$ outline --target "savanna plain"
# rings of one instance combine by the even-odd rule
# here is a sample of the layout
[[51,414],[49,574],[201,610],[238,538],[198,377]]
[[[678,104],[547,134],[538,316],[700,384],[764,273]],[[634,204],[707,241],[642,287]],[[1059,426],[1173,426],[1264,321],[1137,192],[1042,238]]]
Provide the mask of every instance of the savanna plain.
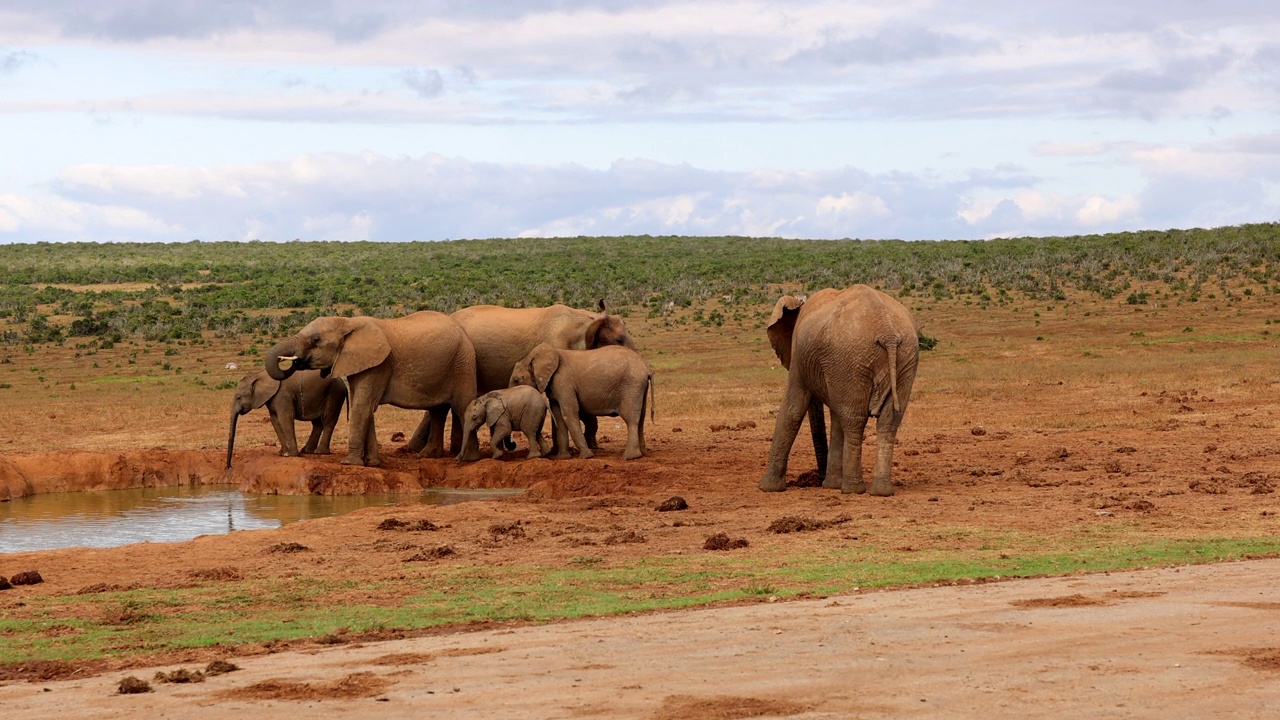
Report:
[[[110,512],[109,488],[232,483],[251,493],[407,493],[405,502],[266,530],[199,536],[192,541],[0,554],[0,576],[36,570],[44,581],[0,591],[0,705],[23,717],[227,716],[375,712],[384,717],[1138,717],[1199,716],[1272,717],[1280,708],[1280,512],[1275,359],[1280,320],[1280,226],[966,243],[888,243],[666,238],[487,241],[405,245],[268,243],[6,248],[0,312],[0,502],[42,492],[76,492]],[[482,303],[594,305],[603,296],[656,372],[656,419],[647,425],[648,456],[624,463],[622,422],[604,417],[595,459],[524,460],[525,445],[500,460],[419,459],[403,448],[422,413],[385,406],[376,413],[383,467],[340,467],[341,454],[281,459],[265,409],[240,419],[234,470],[223,472],[231,387],[261,363],[260,350],[319,314],[393,314]],[[786,374],[766,341],[763,325],[777,297],[859,282],[880,286],[912,310],[926,345],[894,458],[894,497],[848,495],[812,486],[813,452],[803,429],[792,452],[786,492],[757,491]],[[416,504],[411,493],[436,486],[526,489],[519,496],[442,506]],[[119,694],[128,675],[150,683],[152,693]],[[335,453],[347,443],[345,420],[334,434]],[[212,661],[241,669],[206,676]],[[874,458],[873,419],[863,458]],[[658,509],[678,495],[688,508]]]

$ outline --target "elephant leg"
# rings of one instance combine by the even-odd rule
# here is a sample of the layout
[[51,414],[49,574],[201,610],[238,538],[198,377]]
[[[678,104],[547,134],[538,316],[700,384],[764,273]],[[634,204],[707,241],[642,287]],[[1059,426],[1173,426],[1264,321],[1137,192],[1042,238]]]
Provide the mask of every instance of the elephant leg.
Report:
[[[842,476],[835,476],[842,479],[840,487],[842,494],[856,493],[860,494],[866,492],[866,487],[863,479],[862,456],[862,447],[865,428],[868,419],[865,414],[857,417],[840,420],[843,436],[843,459]],[[836,413],[834,408],[832,414],[834,419]],[[828,481],[833,478],[829,474]]]
[[365,466],[370,467],[376,467],[380,466],[380,454],[376,434],[376,426],[375,419],[371,414],[366,435],[364,452]]
[[280,456],[293,457],[298,455],[298,450],[294,424],[294,417],[291,413],[279,412],[269,408],[270,418],[280,445]]
[[874,469],[870,493],[875,496],[892,496],[895,492],[891,478],[892,460],[893,451],[896,443],[896,433],[901,417],[901,413],[894,411],[891,404],[877,419],[877,456]]
[[[554,458],[559,459],[566,459],[572,457],[569,451],[567,425],[564,412],[559,402],[552,401],[550,408],[552,416]],[[574,416],[576,421],[576,413]]]
[[[824,480],[824,487],[832,487],[825,484],[825,479],[831,476],[828,471],[829,465],[828,445],[824,423],[824,405],[815,397],[810,400],[808,412],[809,424],[819,477]],[[840,447],[834,436],[836,421],[833,415],[832,423],[833,429],[832,445],[838,448]],[[840,477],[837,473],[837,485]],[[837,451],[836,456],[841,455]]]
[[[429,436],[424,446],[419,452],[419,457],[430,458],[438,458],[445,457],[444,440],[444,431],[448,410],[447,406],[429,409],[426,414],[429,419],[423,423],[429,425]],[[461,428],[456,433],[461,443]]]
[[330,413],[326,413],[322,420],[322,431],[317,444],[313,453],[325,455],[331,454],[331,440],[333,432],[340,416],[340,407],[335,409]]
[[356,383],[351,383],[348,453],[340,463],[346,465],[367,465],[370,441],[372,438],[373,454],[377,457],[376,435],[374,429],[373,417],[382,388],[370,387],[368,383]]
[[788,374],[788,382],[784,397],[778,412],[766,470],[759,484],[761,491],[777,492],[786,490],[786,472],[789,454],[811,400],[811,393],[793,372]]
[[593,450],[600,449],[597,441],[598,427],[598,419],[595,415],[585,414],[580,416],[580,419],[584,428],[584,436],[587,448]]
[[311,421],[312,428],[308,439],[304,447],[300,449],[300,454],[314,454],[324,430],[323,422],[319,419]]
[[[823,474],[823,480],[822,487],[830,489],[843,489],[843,466],[845,434],[844,427],[837,414],[832,412],[830,424],[831,432],[830,447],[835,449],[835,452],[827,452],[825,467],[820,466],[820,470]],[[822,412],[823,406],[818,402],[818,412]],[[823,437],[824,445],[827,440]]]
[[643,444],[644,394],[645,386],[641,386],[642,393],[638,401],[626,402],[621,403],[620,413],[626,425],[628,437],[623,456],[624,460],[638,459],[644,455]]
[[461,451],[465,438],[462,432],[462,426],[461,413],[455,412],[452,415],[450,439],[450,455],[458,455]]
[[588,445],[580,421],[580,408],[575,397],[561,401],[561,415],[565,420],[568,434],[579,451],[579,457],[585,459],[594,457],[594,453]]
[[430,412],[424,412],[423,417],[409,441],[407,446],[410,451],[416,453],[420,453],[426,448],[432,432],[432,418]]
[[541,434],[543,419],[532,412],[527,412],[521,419],[520,431],[526,436],[529,447],[527,458],[531,459],[541,457],[544,453],[544,445]]

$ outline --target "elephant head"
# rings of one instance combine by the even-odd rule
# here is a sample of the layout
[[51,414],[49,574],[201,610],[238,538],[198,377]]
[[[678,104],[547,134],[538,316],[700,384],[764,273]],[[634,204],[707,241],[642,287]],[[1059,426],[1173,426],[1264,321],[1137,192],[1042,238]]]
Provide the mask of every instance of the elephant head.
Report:
[[[488,426],[492,433],[502,420],[504,415],[510,414],[506,403],[498,391],[487,393],[478,397],[470,403],[466,409],[463,421],[463,437],[469,439],[476,433],[481,425]],[[508,434],[512,422],[509,418],[505,428]],[[464,461],[464,453],[460,453],[458,457],[459,462]]]
[[232,401],[231,406],[226,468],[231,467],[238,417],[263,406],[273,398],[281,387],[281,382],[272,378],[265,371],[247,375],[240,381]]
[[556,349],[545,343],[541,343],[537,346],[513,368],[509,386],[526,385],[533,387],[540,392],[545,393],[551,379],[559,367],[561,358],[560,354]]
[[331,375],[344,378],[365,371],[382,363],[390,353],[391,347],[386,335],[374,319],[367,317],[353,317],[328,316],[315,319],[296,334],[280,342],[267,351],[264,361],[266,370],[272,378],[283,380],[299,369],[319,369],[324,377]]
[[603,298],[599,302],[599,312],[594,314],[592,321],[587,330],[585,348],[592,349],[612,345],[621,345],[633,350],[638,350],[627,331],[620,316],[608,314]]

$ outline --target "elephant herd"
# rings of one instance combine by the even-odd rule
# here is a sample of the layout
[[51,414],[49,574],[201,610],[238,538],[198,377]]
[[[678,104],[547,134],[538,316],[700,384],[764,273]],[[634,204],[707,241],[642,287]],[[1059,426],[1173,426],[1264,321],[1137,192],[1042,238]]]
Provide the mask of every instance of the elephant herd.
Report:
[[[620,317],[608,312],[602,300],[598,312],[555,305],[540,308],[468,307],[450,315],[426,310],[393,319],[329,316],[316,319],[266,352],[263,371],[244,377],[233,398],[226,464],[231,466],[237,417],[266,404],[284,456],[326,452],[344,402],[348,405],[350,434],[345,464],[379,466],[374,413],[381,404],[426,411],[407,446],[424,458],[445,456],[444,426],[452,410],[451,452],[462,462],[481,458],[477,432],[482,423],[490,429],[492,457],[514,448],[510,434],[519,429],[529,441],[529,457],[569,457],[570,438],[583,458],[593,457],[598,416],[621,416],[628,428],[624,460],[645,455],[644,409],[653,410],[653,372],[638,352]],[[788,457],[803,418],[808,415],[823,486],[849,493],[864,493],[861,456],[863,433],[869,417],[877,417],[877,454],[870,490],[873,495],[893,495],[890,471],[897,430],[909,401],[918,361],[918,329],[906,308],[885,293],[861,284],[841,290],[824,289],[806,299],[786,296],[779,299],[767,324],[768,341],[789,373],[760,490],[784,491]],[[312,433],[301,449],[294,434],[294,420],[311,421]],[[548,412],[552,417],[552,439],[548,444],[541,432]],[[830,452],[824,414],[830,410]]]

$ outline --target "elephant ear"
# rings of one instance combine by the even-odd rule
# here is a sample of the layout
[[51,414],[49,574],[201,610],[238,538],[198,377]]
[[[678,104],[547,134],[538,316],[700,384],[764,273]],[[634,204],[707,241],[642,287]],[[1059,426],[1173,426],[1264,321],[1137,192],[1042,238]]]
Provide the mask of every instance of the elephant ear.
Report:
[[507,405],[500,397],[494,396],[486,399],[485,404],[486,415],[485,424],[491,428],[499,421],[504,413],[507,412]]
[[557,370],[561,359],[560,353],[549,345],[542,343],[532,351],[530,366],[536,388],[541,392],[545,393],[551,379]]
[[251,388],[251,407],[255,409],[263,407],[280,390],[281,382],[272,378],[263,371],[253,382]]
[[778,300],[767,324],[767,334],[771,345],[784,368],[790,369],[792,340],[796,319],[804,301],[788,294]]
[[355,318],[346,331],[342,347],[332,367],[332,374],[337,377],[349,377],[379,365],[390,355],[391,346],[382,328],[368,318]]

